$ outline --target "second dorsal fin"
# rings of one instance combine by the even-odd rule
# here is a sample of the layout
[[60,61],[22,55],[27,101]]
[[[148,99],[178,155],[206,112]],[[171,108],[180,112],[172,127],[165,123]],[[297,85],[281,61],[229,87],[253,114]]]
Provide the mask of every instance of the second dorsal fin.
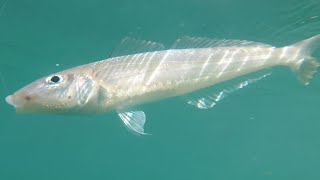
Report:
[[217,39],[213,39],[198,37],[193,37],[185,36],[175,41],[171,48],[174,49],[179,49],[198,48],[203,48],[218,47],[222,47],[241,46],[253,46],[268,47],[272,47],[272,46],[267,44],[250,41],[242,40],[235,40]]
[[140,40],[129,37],[125,37],[113,50],[110,56],[113,57],[128,55],[141,53],[146,52],[157,51],[164,50],[165,48],[163,44],[155,42],[150,41]]

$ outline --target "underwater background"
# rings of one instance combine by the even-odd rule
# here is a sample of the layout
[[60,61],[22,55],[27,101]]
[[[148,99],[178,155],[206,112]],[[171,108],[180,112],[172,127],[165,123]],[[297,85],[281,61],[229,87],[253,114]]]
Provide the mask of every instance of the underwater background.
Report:
[[[36,79],[61,70],[107,58],[120,40],[127,36],[164,43],[168,48],[178,38],[183,35],[224,39],[243,39],[271,44],[278,47],[295,43],[320,33],[320,0],[157,0],[90,0],[57,0],[53,1],[33,0],[0,0],[0,168],[0,180],[66,180],[109,179],[116,180],[137,179],[160,180],[196,180],[205,179],[234,180],[261,180],[265,179],[282,180],[320,179],[320,78],[318,73],[309,86],[304,86],[296,80],[295,74],[289,69],[284,67],[274,68],[272,76],[237,92],[222,101],[212,109],[200,110],[190,106],[181,98],[174,98],[141,106],[147,115],[146,132],[151,132],[152,136],[136,136],[126,130],[115,113],[93,116],[63,116],[30,114],[17,115],[12,107],[5,102],[5,97]],[[314,55],[320,60],[320,48]]]

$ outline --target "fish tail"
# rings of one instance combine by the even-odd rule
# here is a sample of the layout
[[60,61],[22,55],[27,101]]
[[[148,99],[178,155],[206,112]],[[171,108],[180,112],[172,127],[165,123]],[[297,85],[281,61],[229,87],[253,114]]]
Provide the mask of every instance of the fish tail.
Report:
[[320,65],[320,64],[316,59],[316,58],[311,56],[314,51],[318,48],[320,47],[320,34],[310,38],[294,44],[288,47],[295,48],[297,52],[297,56],[291,61],[290,65],[293,71],[296,72],[298,80],[304,84],[304,85],[308,85],[313,77],[313,76],[317,71]]

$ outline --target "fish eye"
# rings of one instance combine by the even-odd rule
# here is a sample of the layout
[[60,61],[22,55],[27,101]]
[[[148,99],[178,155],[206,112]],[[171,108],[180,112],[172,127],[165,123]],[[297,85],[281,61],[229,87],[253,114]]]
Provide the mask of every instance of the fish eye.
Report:
[[47,78],[47,82],[51,84],[56,84],[62,82],[63,78],[62,77],[58,75],[53,75],[55,76],[49,77]]

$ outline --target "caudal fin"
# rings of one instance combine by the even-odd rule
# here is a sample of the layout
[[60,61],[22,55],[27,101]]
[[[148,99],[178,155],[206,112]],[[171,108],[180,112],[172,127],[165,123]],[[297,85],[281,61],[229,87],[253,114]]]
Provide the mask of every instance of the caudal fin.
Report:
[[291,47],[297,48],[299,56],[298,57],[297,62],[293,68],[296,73],[298,78],[304,85],[308,85],[313,77],[313,76],[317,71],[320,65],[320,64],[315,58],[311,56],[314,51],[318,48],[320,48],[320,34],[305,40],[292,45]]

